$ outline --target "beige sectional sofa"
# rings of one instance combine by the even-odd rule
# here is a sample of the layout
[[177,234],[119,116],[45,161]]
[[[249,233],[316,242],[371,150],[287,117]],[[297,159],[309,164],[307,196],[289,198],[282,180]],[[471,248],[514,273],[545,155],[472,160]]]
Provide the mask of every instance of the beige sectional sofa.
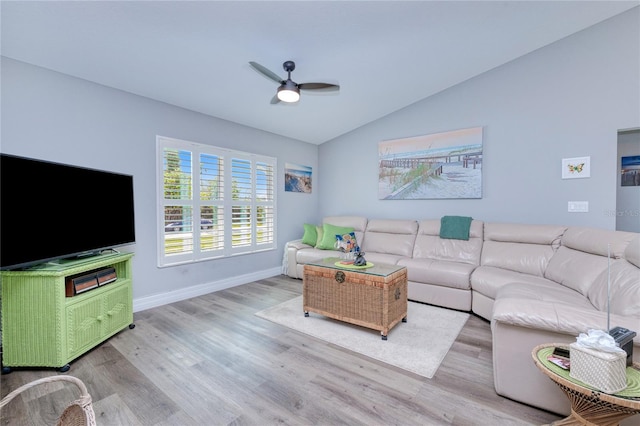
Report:
[[[324,217],[323,223],[353,228],[358,242],[368,261],[404,265],[408,269],[408,299],[453,309],[472,312],[491,322],[493,341],[494,384],[497,394],[560,414],[569,414],[570,406],[562,392],[544,375],[537,370],[531,358],[531,350],[539,344],[554,342],[574,342],[577,335],[590,329],[607,329],[607,294],[610,294],[610,325],[624,327],[640,333],[640,234],[581,227],[506,223],[492,223],[475,220],[471,222],[468,240],[440,238],[440,219],[420,220],[369,219],[357,216]],[[304,264],[310,260],[339,255],[333,250],[319,250],[296,239],[286,244],[282,272],[294,278],[302,278]],[[640,362],[640,335],[634,339],[634,361]]]

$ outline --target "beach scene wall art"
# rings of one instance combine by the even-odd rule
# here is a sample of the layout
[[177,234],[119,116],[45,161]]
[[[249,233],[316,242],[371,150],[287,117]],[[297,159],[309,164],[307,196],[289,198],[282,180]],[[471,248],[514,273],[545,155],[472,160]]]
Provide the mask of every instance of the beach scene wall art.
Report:
[[289,192],[312,193],[312,167],[289,163],[285,163],[285,191]]
[[474,127],[465,129],[406,138],[383,141],[379,143],[379,171],[378,198],[386,200],[427,199],[467,199],[482,198],[483,127]]
[[640,186],[640,155],[636,156],[629,156],[621,157],[621,186]]

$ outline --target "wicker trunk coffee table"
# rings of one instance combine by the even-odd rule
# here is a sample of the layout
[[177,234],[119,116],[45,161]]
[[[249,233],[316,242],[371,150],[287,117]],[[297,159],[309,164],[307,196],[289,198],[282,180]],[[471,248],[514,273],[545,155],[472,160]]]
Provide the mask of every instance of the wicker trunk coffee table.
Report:
[[328,258],[308,263],[304,266],[303,283],[303,307],[305,316],[309,317],[309,311],[345,322],[381,331],[382,340],[386,340],[390,329],[400,322],[406,322],[407,314],[407,272],[404,266],[377,264],[364,268],[359,268],[340,265],[338,258]]

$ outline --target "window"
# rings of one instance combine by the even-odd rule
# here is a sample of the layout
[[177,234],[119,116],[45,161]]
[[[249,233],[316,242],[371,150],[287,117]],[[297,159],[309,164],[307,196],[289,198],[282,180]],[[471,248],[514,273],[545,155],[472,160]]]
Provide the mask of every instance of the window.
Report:
[[275,249],[275,214],[275,180],[277,165],[275,158],[157,136],[157,169],[159,242],[158,247],[159,267],[267,250]]

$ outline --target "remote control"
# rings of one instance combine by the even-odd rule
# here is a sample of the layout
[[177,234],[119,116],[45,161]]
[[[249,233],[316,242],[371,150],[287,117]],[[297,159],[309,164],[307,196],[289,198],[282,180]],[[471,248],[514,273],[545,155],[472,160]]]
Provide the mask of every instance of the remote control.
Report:
[[618,343],[634,338],[637,334],[637,333],[628,329],[621,327],[617,326],[610,330],[609,333],[614,339]]
[[610,329],[609,333],[614,339],[617,345],[626,352],[627,356],[626,363],[627,366],[630,366],[634,363],[632,362],[633,356],[633,338],[638,334],[635,332],[619,326]]

